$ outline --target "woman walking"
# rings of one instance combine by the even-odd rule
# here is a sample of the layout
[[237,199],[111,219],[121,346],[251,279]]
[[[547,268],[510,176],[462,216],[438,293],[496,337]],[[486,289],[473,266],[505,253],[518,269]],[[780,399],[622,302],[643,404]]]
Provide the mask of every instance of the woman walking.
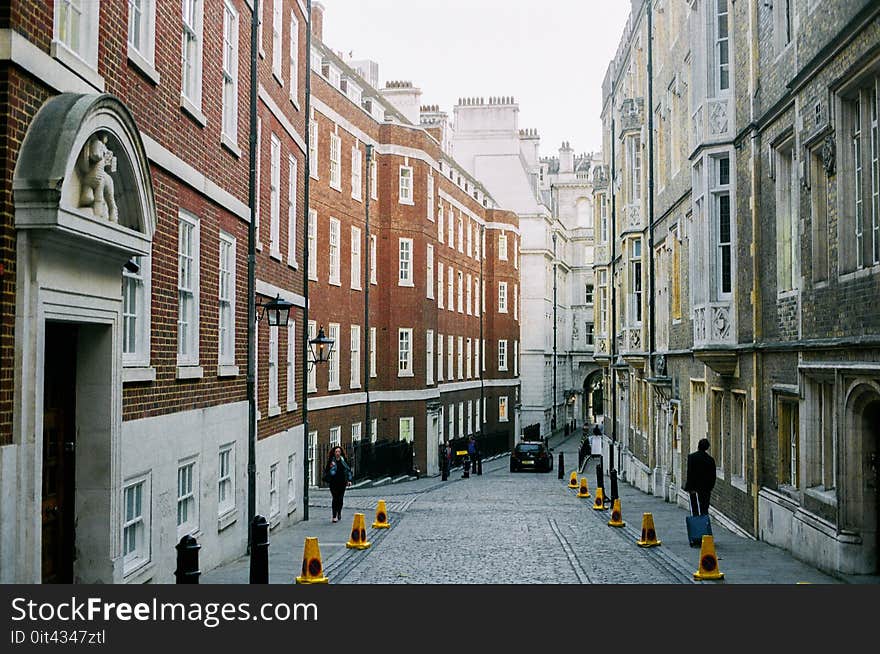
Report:
[[352,484],[352,471],[346,460],[341,446],[335,446],[329,454],[324,473],[324,479],[329,485],[332,497],[332,514],[331,521],[335,523],[341,519],[341,512],[343,505],[343,499],[346,488]]

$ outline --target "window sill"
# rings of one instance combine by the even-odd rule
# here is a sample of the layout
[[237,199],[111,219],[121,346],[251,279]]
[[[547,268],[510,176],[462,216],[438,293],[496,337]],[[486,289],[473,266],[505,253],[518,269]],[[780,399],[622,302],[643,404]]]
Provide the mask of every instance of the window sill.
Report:
[[360,203],[364,202],[363,201],[363,198],[360,196],[352,195],[352,199]]
[[735,475],[731,475],[731,485],[736,488],[743,492],[748,493],[747,483],[745,479],[741,476]]
[[257,240],[255,247],[256,251],[261,252],[263,249],[263,245],[261,241],[259,240]]
[[219,364],[217,377],[237,377],[240,373],[238,365],[229,364]]
[[340,193],[342,192],[341,187],[341,182],[339,185],[335,185],[331,183],[330,185],[329,183],[329,188],[336,191]]
[[295,499],[293,500],[289,500],[287,508],[287,512],[288,516],[296,512],[297,508],[296,502]]
[[288,259],[287,265],[291,268],[297,270],[298,270],[299,266],[297,261],[294,259]]
[[185,96],[181,94],[181,109],[197,122],[201,127],[205,127],[207,122],[207,118],[195,104]]
[[224,147],[236,157],[240,159],[242,155],[241,149],[237,145],[233,139],[232,139],[224,133],[221,133],[221,137],[220,141],[222,146]]
[[280,251],[281,250],[277,250],[270,247],[270,257],[280,262],[284,261]]
[[284,83],[283,75],[282,75],[281,71],[273,70],[273,76],[276,80],[278,82],[279,86],[283,88],[285,84]]
[[286,406],[286,411],[289,412],[293,412],[297,410],[299,405],[295,402],[291,402],[293,403],[288,403]]
[[204,376],[204,372],[202,367],[197,365],[177,365],[176,378],[180,380],[183,379],[202,379]]
[[350,288],[354,291],[363,291],[362,286],[359,285],[357,286],[352,285]]
[[333,391],[337,391],[341,390],[341,388],[338,384],[332,386],[328,385],[328,392]]
[[409,378],[414,377],[414,373],[410,372],[399,372],[398,375],[399,378]]
[[129,43],[127,54],[129,62],[154,85],[160,85],[160,75],[153,65],[134,48]]
[[268,527],[270,531],[277,527],[280,523],[280,511],[277,511],[269,517],[268,522]]
[[149,559],[144,559],[134,563],[131,568],[123,571],[123,583],[144,583],[152,578],[156,564]]
[[217,529],[218,533],[221,532],[237,521],[239,513],[238,509],[234,507],[225,510],[218,518],[218,525]]
[[301,108],[299,103],[294,97],[290,97],[290,101],[297,111],[301,111]]
[[414,201],[409,200],[411,201],[404,200],[400,199],[402,200],[399,200],[399,204],[411,206],[414,206]]
[[50,55],[57,60],[100,92],[105,92],[105,83],[104,78],[97,73],[96,69],[89,64],[64,44],[59,41],[53,40],[50,49]]
[[123,368],[122,378],[123,384],[130,383],[155,382],[156,378],[156,372],[155,368],[147,366],[142,367],[127,367]]
[[328,283],[330,285],[338,287],[341,287],[341,282],[338,280],[329,280]]
[[414,287],[414,283],[413,282],[409,282],[399,281],[398,286],[404,287],[408,287],[412,288]]
[[837,497],[836,490],[826,490],[821,486],[808,488],[804,491],[805,495],[822,503],[833,507],[837,507]]
[[311,282],[319,282],[319,280],[316,274],[309,274],[308,276],[308,280]]
[[268,417],[273,417],[277,416],[281,414],[281,410],[280,406],[271,406],[268,410]]

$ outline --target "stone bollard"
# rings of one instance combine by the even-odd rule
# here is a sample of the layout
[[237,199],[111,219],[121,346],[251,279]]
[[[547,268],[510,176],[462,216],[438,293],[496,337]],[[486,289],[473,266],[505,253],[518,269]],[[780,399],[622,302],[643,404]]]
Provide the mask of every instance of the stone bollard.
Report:
[[195,538],[190,535],[184,535],[176,546],[177,554],[177,567],[175,574],[177,584],[198,584],[200,575],[199,564],[199,551],[200,547]]
[[259,515],[254,517],[251,527],[250,577],[249,578],[249,584],[269,584],[269,567],[268,554],[269,542],[268,538],[269,526],[265,517]]
[[564,459],[563,452],[560,452],[558,458],[558,479],[563,480],[565,475],[564,466]]

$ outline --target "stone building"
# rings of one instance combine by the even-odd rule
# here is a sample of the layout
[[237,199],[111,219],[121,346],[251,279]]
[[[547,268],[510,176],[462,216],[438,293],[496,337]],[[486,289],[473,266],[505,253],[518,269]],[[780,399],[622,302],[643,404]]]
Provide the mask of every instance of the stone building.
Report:
[[877,573],[878,549],[877,453],[880,398],[880,317],[873,301],[880,296],[880,166],[877,155],[877,45],[880,41],[880,8],[873,2],[676,0],[636,1],[603,87],[603,119],[608,186],[596,185],[596,205],[610,201],[607,247],[603,211],[596,209],[600,334],[597,359],[606,366],[605,388],[614,422],[609,434],[609,455],[628,481],[673,501],[688,501],[682,490],[685,456],[703,436],[710,440],[719,478],[712,496],[712,516],[747,536],[767,540],[824,569],[842,573]]

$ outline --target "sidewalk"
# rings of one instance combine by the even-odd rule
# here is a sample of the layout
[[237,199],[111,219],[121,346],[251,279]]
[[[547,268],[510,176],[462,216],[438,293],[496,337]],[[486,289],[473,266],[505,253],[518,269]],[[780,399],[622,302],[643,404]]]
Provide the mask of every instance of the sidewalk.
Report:
[[[699,568],[700,549],[690,547],[687,537],[685,517],[690,513],[684,507],[644,492],[625,482],[618,481],[622,520],[626,523],[624,528],[609,527],[609,531],[632,542],[633,550],[655,558],[683,581],[705,584],[796,584],[800,582],[813,584],[876,583],[877,576],[870,579],[836,578],[794,558],[790,553],[767,543],[742,537],[728,530],[717,520],[711,521],[719,571],[725,575],[721,581],[695,581],[692,575]],[[563,452],[566,465],[564,479],[558,482],[568,493],[577,493],[565,487],[571,471],[576,469],[580,438],[570,437],[554,446],[555,453]],[[635,543],[640,537],[642,518],[645,512],[651,512],[660,546],[640,549]],[[582,476],[586,477],[590,494],[595,497],[597,459],[591,459],[586,464]],[[591,518],[608,522],[611,510],[594,511],[590,503],[585,509]],[[610,493],[609,466],[604,471],[604,487],[606,498]]]

